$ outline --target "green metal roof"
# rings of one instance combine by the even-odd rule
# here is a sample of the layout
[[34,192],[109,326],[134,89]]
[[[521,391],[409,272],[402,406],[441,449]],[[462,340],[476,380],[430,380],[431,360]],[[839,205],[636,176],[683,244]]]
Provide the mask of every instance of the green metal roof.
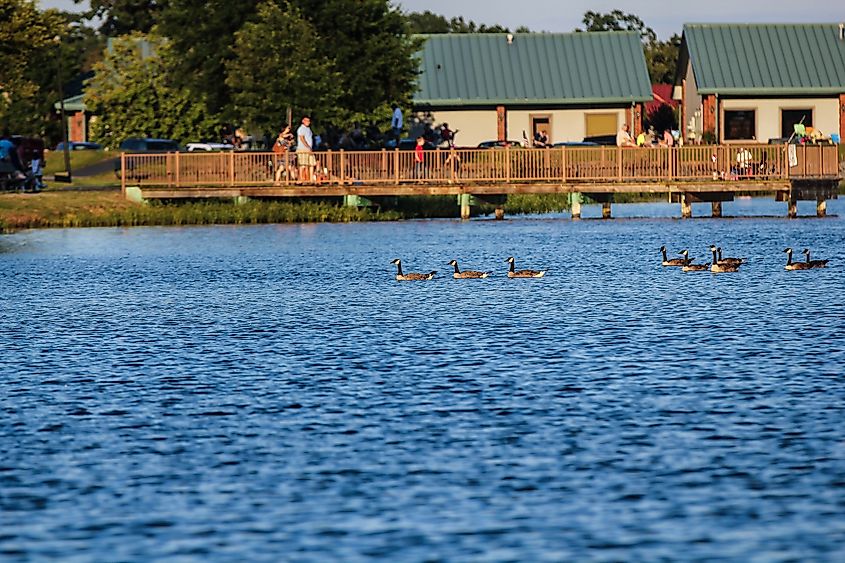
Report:
[[[83,100],[84,96],[83,94],[78,95],[67,98],[64,99],[65,111],[85,111],[86,108]],[[61,106],[61,102],[54,102],[54,109],[59,110]]]
[[418,91],[413,101],[419,106],[554,105],[611,104],[652,101],[651,86],[639,35],[632,32],[587,32],[581,33],[563,33],[513,34],[512,44],[508,43],[507,34],[448,34],[424,36],[425,40],[421,53],[421,72]]
[[684,41],[688,50],[698,91],[703,94],[762,95],[780,95],[833,94],[845,92],[845,42],[839,39],[838,24],[686,24],[684,28]]

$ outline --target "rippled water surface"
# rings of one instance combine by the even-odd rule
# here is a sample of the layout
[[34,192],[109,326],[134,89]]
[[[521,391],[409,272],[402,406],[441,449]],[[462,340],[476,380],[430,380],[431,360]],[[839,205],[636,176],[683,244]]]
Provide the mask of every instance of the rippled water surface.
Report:
[[[845,219],[786,221],[782,218],[676,221],[677,205],[645,204],[615,207],[614,214],[660,218],[572,222],[563,217],[512,218],[506,221],[428,221],[381,224],[31,231],[0,237],[0,559],[353,561],[362,559],[491,561],[713,559],[752,561],[845,559],[845,306]],[[737,275],[687,274],[659,267],[660,244],[706,259],[711,241],[750,261]],[[833,260],[828,270],[784,272],[785,245]],[[729,215],[785,214],[784,203],[741,201],[724,206]],[[441,270],[431,283],[396,283],[389,260],[401,256],[407,271]],[[504,275],[508,255],[517,256],[517,267],[549,267],[549,275],[541,280],[508,280]],[[496,270],[488,280],[451,280],[445,263],[453,257],[465,268]],[[829,213],[845,213],[842,202],[830,202]]]

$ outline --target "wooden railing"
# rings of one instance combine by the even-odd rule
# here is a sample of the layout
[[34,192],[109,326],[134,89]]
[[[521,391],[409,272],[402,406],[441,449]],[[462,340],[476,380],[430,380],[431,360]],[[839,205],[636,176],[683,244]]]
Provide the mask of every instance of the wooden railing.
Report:
[[301,167],[294,152],[281,155],[253,152],[121,154],[123,185],[182,187],[270,186],[312,184],[359,185],[410,183],[434,184],[453,183],[556,183],[573,182],[596,183],[758,180],[781,180],[801,178],[839,178],[838,146],[829,145],[794,146],[794,150],[782,145],[731,145],[727,146],[691,146],[664,148],[570,147],[539,149],[510,148],[500,149],[463,149],[426,151],[423,166],[415,165],[413,151],[386,150],[353,152],[333,151],[312,153],[312,165]]

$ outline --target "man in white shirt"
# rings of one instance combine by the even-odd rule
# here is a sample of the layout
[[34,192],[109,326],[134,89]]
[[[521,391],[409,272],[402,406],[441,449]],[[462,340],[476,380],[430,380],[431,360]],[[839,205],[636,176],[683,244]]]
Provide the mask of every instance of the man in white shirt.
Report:
[[397,141],[400,137],[402,132],[403,126],[403,116],[402,111],[398,105],[394,110],[391,125],[393,134]]
[[629,128],[627,124],[623,124],[616,136],[616,145],[619,147],[627,147],[636,146],[629,132]]
[[309,116],[302,117],[302,123],[297,131],[297,144],[296,148],[297,160],[299,168],[299,179],[303,181],[310,182],[312,179],[311,169],[315,166],[315,158],[313,154],[313,134],[310,128],[311,121]]

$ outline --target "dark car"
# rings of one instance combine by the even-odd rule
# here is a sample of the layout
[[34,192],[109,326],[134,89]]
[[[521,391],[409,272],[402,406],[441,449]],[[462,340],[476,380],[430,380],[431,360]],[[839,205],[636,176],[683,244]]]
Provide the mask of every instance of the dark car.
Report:
[[[415,150],[417,144],[416,139],[407,138],[405,139],[401,139],[396,146],[399,150]],[[424,150],[432,150],[436,149],[435,144],[425,141],[423,146]]]
[[513,147],[517,147],[521,148],[523,146],[520,141],[510,140],[505,141],[503,140],[493,140],[489,141],[485,141],[478,144],[477,148],[504,148],[509,146]]
[[180,151],[180,145],[175,141],[167,139],[143,138],[129,138],[120,143],[119,150],[123,152],[176,152]]
[[[70,141],[68,145],[69,150],[73,151],[80,150],[100,150],[104,147],[98,143],[90,142],[82,142]],[[54,151],[64,151],[64,142],[59,142]]]
[[571,142],[559,142],[552,145],[554,147],[592,147],[599,146],[598,143],[592,142]]
[[602,135],[598,136],[584,137],[583,142],[587,143],[592,143],[596,145],[612,146],[616,146],[616,135]]

